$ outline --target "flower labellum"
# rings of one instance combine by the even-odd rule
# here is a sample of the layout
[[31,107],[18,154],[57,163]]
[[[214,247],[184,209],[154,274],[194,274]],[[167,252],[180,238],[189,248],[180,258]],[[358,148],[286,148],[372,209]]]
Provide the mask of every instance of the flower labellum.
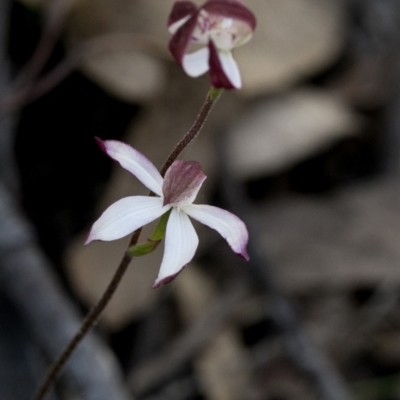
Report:
[[248,240],[248,233],[245,225],[238,217],[227,211],[213,206],[192,204],[202,184],[206,178],[199,163],[195,161],[175,161],[167,171],[164,178],[160,174],[154,165],[142,154],[130,146],[121,142],[112,140],[104,141],[97,139],[100,146],[105,152],[109,156],[134,175],[149,189],[157,196],[135,196],[123,198],[110,206],[93,225],[85,245],[94,240],[112,241],[123,237],[159,218],[170,210],[170,213],[166,228],[164,253],[158,277],[153,286],[155,288],[167,283],[174,279],[179,272],[192,260],[198,245],[198,237],[189,218],[190,217],[214,229],[226,240],[233,251],[247,260],[249,259],[246,249]]
[[[238,89],[242,86],[240,72],[232,54],[233,49],[249,41],[256,26],[256,20],[254,14],[239,0],[208,0],[200,8],[189,1],[177,1],[174,5],[168,20],[168,28],[172,36],[169,44],[169,48],[172,54],[189,76],[197,77],[209,71],[212,85],[217,88]],[[195,51],[188,53],[188,48],[191,44],[198,47]]]

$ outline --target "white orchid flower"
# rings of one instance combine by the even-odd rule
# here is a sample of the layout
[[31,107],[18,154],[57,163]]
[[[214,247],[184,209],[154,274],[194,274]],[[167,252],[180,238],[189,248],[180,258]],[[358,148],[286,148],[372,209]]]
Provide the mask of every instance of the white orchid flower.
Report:
[[[256,19],[253,13],[239,0],[208,0],[200,7],[189,1],[177,1],[174,5],[168,20],[168,30],[173,35],[169,44],[169,48],[172,54],[189,76],[197,77],[209,71],[212,85],[216,88],[239,89],[242,85],[240,73],[238,66],[232,55],[232,50],[250,40],[256,25]],[[191,44],[201,48],[194,51],[188,52],[188,48]]]
[[167,171],[164,179],[160,174],[155,166],[142,154],[130,146],[121,142],[112,140],[104,142],[98,139],[99,144],[106,154],[119,163],[122,167],[130,172],[155,194],[155,197],[147,196],[135,196],[123,198],[110,206],[93,225],[85,245],[95,240],[111,241],[124,237],[145,225],[157,219],[170,210],[166,229],[164,254],[159,273],[153,287],[158,287],[169,282],[192,260],[198,246],[199,239],[188,216],[216,230],[226,240],[233,251],[248,261],[247,249],[248,233],[245,225],[238,217],[227,211],[213,206],[193,204],[199,190],[206,177],[199,163],[194,161],[175,161]]

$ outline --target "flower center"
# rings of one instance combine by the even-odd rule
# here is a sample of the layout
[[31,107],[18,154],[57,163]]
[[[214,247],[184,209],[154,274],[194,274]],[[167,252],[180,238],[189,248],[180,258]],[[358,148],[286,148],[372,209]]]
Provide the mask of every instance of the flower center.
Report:
[[176,207],[180,207],[189,204],[193,202],[203,182],[206,178],[199,163],[195,161],[186,161],[176,160],[166,172],[163,184],[164,205],[169,204]]
[[209,40],[212,39],[216,47],[221,50],[229,51],[247,41],[251,37],[252,31],[250,26],[243,21],[217,15],[210,14],[202,9],[198,16],[197,24],[192,34],[192,41],[199,44],[208,44]]

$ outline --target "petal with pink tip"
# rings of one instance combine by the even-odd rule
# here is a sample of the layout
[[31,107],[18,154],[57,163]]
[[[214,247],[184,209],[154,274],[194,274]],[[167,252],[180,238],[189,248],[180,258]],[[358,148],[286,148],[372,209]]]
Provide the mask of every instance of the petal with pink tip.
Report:
[[93,225],[85,244],[95,240],[109,241],[121,238],[131,233],[137,229],[153,221],[158,218],[167,211],[172,206],[162,206],[162,199],[158,197],[138,196],[133,196],[119,200],[106,209],[97,221]]
[[201,49],[189,54],[184,54],[182,61],[182,66],[185,72],[191,77],[196,77],[200,76],[209,70],[209,48],[205,47]]
[[237,89],[241,88],[242,84],[241,79],[240,72],[236,62],[233,57],[231,52],[225,51],[218,51],[212,40],[209,43],[210,56],[209,60],[210,70],[210,75],[211,81],[214,87],[219,88],[233,89]]
[[199,163],[195,161],[188,161],[176,160],[168,169],[165,175],[163,186],[164,204],[170,204],[175,206],[181,206],[192,203],[196,197],[206,177]]
[[196,5],[189,1],[177,1],[173,6],[173,8],[169,16],[168,21],[168,29],[170,33],[174,34],[190,17],[196,13],[198,9]]
[[140,152],[128,145],[122,142],[113,140],[103,141],[97,138],[96,139],[99,145],[107,155],[116,161],[125,169],[131,173],[149,189],[157,195],[162,196],[162,189],[163,179],[155,166]]
[[253,13],[242,3],[236,0],[208,0],[202,7],[202,9],[206,10],[208,13],[221,16],[243,21],[244,22],[249,25],[252,30],[254,30],[256,26],[256,19]]
[[191,221],[185,213],[179,209],[173,208],[169,218],[166,231],[164,255],[158,276],[152,288],[156,288],[168,283],[175,278],[182,269],[192,260],[197,248],[199,240]]
[[242,257],[246,260],[250,260],[247,253],[248,233],[247,229],[243,221],[233,214],[217,207],[206,205],[199,205],[191,204],[183,208],[183,211],[187,213],[192,218],[217,231],[228,243],[234,252]]

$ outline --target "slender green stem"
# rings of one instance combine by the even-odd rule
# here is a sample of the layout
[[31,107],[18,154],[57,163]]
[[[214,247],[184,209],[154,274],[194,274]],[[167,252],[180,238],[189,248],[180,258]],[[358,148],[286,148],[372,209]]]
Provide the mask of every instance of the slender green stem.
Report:
[[[129,244],[129,246],[105,291],[98,303],[93,306],[83,321],[78,331],[66,346],[64,350],[50,368],[43,382],[35,395],[34,400],[43,400],[72,354],[75,349],[93,326],[97,322],[103,311],[108,304],[119,285],[133,257],[129,252],[129,248],[136,245],[139,239],[142,229],[142,227],[134,232]],[[177,145],[164,164],[160,172],[163,177],[167,170],[189,144],[197,137],[205,123],[216,101],[222,92],[222,89],[216,89],[212,87],[209,92],[205,101],[193,125],[183,138]]]

